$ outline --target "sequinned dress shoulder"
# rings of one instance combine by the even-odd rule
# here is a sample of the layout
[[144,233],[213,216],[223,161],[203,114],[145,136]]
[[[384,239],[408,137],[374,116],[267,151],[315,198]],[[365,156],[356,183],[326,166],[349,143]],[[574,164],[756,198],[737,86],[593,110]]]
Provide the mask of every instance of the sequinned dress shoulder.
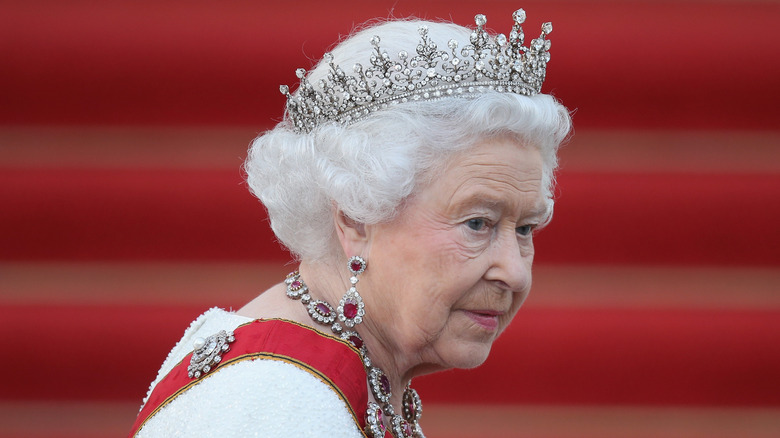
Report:
[[362,412],[367,400],[366,376],[359,353],[350,343],[295,322],[279,319],[251,320],[220,309],[211,309],[194,321],[164,363],[151,387],[131,432],[130,437],[238,437],[251,436],[274,437],[318,437],[323,436],[364,437]]

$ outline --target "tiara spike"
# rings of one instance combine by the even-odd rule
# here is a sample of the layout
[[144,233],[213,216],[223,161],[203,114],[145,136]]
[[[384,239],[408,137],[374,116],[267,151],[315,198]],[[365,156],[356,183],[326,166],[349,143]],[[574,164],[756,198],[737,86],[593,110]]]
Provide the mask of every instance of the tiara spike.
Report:
[[523,8],[516,10],[513,14],[513,19],[517,25],[520,25],[525,22],[526,18],[526,13]]
[[550,41],[545,38],[552,32],[552,23],[543,23],[541,35],[525,47],[522,25],[526,18],[525,10],[519,9],[512,14],[514,24],[508,36],[503,34],[493,37],[484,29],[487,19],[482,13],[474,17],[476,26],[465,43],[452,39],[441,49],[430,36],[428,27],[423,25],[418,28],[420,39],[414,50],[400,50],[395,57],[382,48],[380,35],[373,35],[369,40],[373,50],[368,62],[356,63],[349,68],[336,65],[331,52],[323,54],[323,60],[328,70],[315,87],[307,80],[308,73],[303,69],[296,69],[296,75],[300,80],[298,88],[292,95],[287,85],[280,86],[280,92],[287,97],[286,113],[294,131],[300,133],[307,133],[324,123],[333,122],[348,125],[390,105],[413,101],[433,100],[452,95],[462,95],[489,91],[506,92],[529,96],[539,93],[546,75],[546,65],[549,60]]

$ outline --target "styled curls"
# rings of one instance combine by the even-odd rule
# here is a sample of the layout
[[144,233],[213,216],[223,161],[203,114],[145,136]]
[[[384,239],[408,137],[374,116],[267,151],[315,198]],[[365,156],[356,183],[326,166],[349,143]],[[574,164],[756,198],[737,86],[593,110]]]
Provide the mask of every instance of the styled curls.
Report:
[[[304,260],[326,260],[338,253],[333,214],[336,208],[357,222],[373,224],[391,220],[399,213],[403,201],[443,168],[453,154],[468,149],[481,140],[502,135],[513,135],[519,142],[538,148],[543,158],[543,194],[548,201],[548,218],[552,213],[552,189],[557,161],[557,148],[571,130],[568,110],[549,95],[523,96],[512,93],[486,92],[451,96],[437,100],[410,102],[390,106],[348,126],[331,123],[321,124],[309,133],[294,133],[288,119],[256,138],[251,145],[245,165],[249,187],[267,208],[272,228],[278,239],[296,255]],[[467,40],[470,30],[453,24],[415,21],[393,21],[365,29],[339,44],[332,52],[337,64],[350,65],[370,57],[372,48],[367,40],[374,34],[382,35],[382,47],[390,53],[416,46],[420,24],[428,25],[430,37],[441,45],[450,39]],[[321,62],[310,74],[311,84],[326,73],[328,66]]]

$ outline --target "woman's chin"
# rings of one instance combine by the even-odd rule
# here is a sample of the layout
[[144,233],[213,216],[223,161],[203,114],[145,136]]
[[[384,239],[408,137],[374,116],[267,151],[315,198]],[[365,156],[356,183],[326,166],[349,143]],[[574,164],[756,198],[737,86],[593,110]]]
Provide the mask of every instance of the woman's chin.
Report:
[[472,342],[465,345],[461,345],[457,350],[449,359],[448,364],[449,364],[448,368],[469,369],[477,367],[483,364],[487,359],[489,355],[492,343],[476,343]]

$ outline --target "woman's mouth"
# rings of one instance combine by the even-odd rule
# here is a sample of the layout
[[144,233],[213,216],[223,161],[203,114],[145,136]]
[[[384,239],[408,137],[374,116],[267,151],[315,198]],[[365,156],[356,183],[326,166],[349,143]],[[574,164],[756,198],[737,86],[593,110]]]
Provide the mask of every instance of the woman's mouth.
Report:
[[493,331],[497,330],[499,324],[498,319],[501,312],[494,311],[488,310],[467,310],[463,312],[465,312],[468,317],[478,325],[483,328],[489,331]]

